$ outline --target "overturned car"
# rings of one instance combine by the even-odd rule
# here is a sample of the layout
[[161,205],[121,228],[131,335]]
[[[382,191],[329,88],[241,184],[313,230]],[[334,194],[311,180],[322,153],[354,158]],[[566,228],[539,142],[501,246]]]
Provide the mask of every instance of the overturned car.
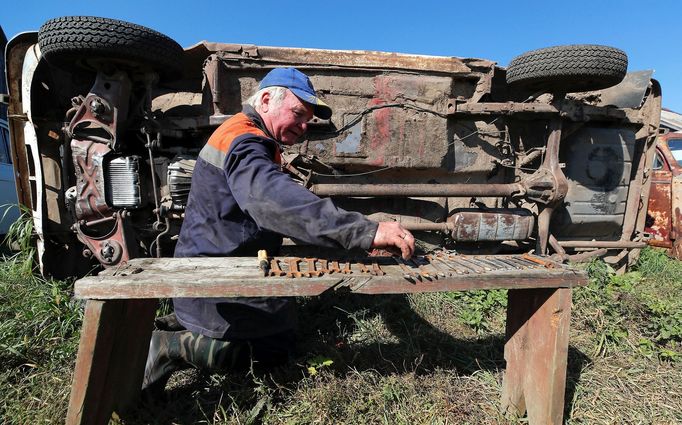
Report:
[[[42,273],[58,277],[86,274],[95,265],[116,266],[136,256],[172,256],[188,196],[195,157],[214,129],[241,109],[242,102],[255,91],[260,79],[273,67],[294,66],[310,76],[320,96],[335,110],[330,120],[312,119],[304,142],[285,150],[283,170],[317,195],[334,197],[336,204],[378,220],[397,220],[414,233],[423,252],[441,248],[486,254],[532,251],[564,261],[602,257],[619,267],[626,267],[646,243],[645,224],[650,175],[661,105],[661,88],[648,71],[627,73],[627,55],[616,48],[594,45],[557,46],[528,52],[516,57],[506,69],[489,60],[359,51],[336,51],[203,42],[184,49],[163,34],[131,23],[96,17],[61,17],[46,22],[37,33],[24,33],[11,40],[7,51],[10,123],[20,202],[32,210]],[[311,250],[292,241],[288,250]]]

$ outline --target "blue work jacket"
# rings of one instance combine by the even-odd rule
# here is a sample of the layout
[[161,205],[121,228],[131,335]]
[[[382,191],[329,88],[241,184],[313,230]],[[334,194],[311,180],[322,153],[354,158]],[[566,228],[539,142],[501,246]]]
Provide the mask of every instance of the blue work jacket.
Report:
[[[280,169],[280,152],[278,143],[268,132],[260,117],[252,107],[245,106],[244,111],[225,122],[216,130],[200,153],[192,177],[192,183],[184,219],[174,257],[225,256],[255,256],[260,248],[272,253],[278,252],[284,235],[309,244],[342,249],[362,248],[369,249],[379,225],[356,212],[349,212],[335,206],[330,199],[322,199],[295,182]],[[187,329],[213,338],[230,339],[259,338],[293,329],[296,324],[295,302],[290,298],[282,297],[258,298],[175,298],[174,303],[177,318]]]

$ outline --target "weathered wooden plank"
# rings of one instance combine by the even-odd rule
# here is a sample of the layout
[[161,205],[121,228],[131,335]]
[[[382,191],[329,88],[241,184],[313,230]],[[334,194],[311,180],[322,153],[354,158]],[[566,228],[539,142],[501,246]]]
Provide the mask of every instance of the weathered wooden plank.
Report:
[[67,425],[108,423],[115,402],[109,390],[108,375],[112,348],[115,340],[114,335],[120,312],[120,304],[108,301],[87,300],[73,379],[66,421]]
[[191,258],[144,258],[132,259],[125,265],[104,270],[99,274],[104,276],[117,275],[122,276],[135,274],[145,271],[164,271],[173,270],[174,272],[193,273],[203,273],[220,271],[222,273],[227,273],[228,276],[238,276],[251,275],[258,272],[258,261],[256,257],[193,257]]
[[128,276],[100,276],[83,278],[75,283],[75,294],[77,298],[96,299],[130,299],[184,297],[229,297],[252,296],[316,296],[330,289],[346,289],[352,292],[370,294],[385,294],[458,291],[486,289],[515,289],[544,287],[553,288],[585,285],[586,277],[584,273],[562,270],[556,271],[538,270],[490,272],[482,274],[459,275],[451,277],[427,278],[407,280],[402,275],[388,272],[384,276],[358,275],[337,275],[307,278],[264,277],[238,277],[213,275],[205,276],[193,276],[169,270],[165,272],[140,273]]
[[562,424],[563,416],[571,304],[571,288],[559,288],[555,289],[542,289],[510,290],[508,296],[506,341],[505,348],[505,358],[507,365],[503,381],[502,408],[507,412],[520,415],[527,411],[530,424]]
[[[444,273],[431,265],[419,267],[400,265],[391,259],[373,259],[368,262],[377,261],[384,275],[378,276],[360,272],[360,267],[354,264],[354,272],[350,274],[334,273],[311,278],[302,277],[292,278],[276,276],[264,277],[254,257],[202,258],[169,258],[132,260],[127,266],[104,272],[97,276],[86,277],[75,283],[75,295],[80,298],[101,299],[130,299],[184,297],[292,296],[315,296],[333,288],[368,294],[386,294],[494,289],[550,288],[579,286],[587,283],[586,273],[562,267],[547,268],[535,265],[531,268],[515,268],[490,270],[460,274],[452,272]],[[469,261],[474,257],[460,257]]]
[[516,289],[549,288],[564,288],[582,285],[580,275],[573,274],[549,275],[545,272],[540,271],[532,275],[520,276],[518,274],[504,273],[474,276],[469,275],[418,281],[414,283],[405,280],[373,278],[364,285],[351,291],[356,293],[371,294],[388,294],[461,291],[499,289]]
[[120,412],[132,406],[138,401],[157,301],[153,300],[111,300],[105,301],[87,300],[85,313],[74,374],[66,422],[68,424],[108,424],[114,410]]
[[74,291],[76,297],[90,299],[126,299],[203,297],[278,296],[317,296],[343,280],[339,278],[326,279],[318,278],[312,278],[307,281],[299,278],[290,280],[276,279],[267,282],[257,279],[225,278],[199,278],[169,273],[169,275],[164,274],[137,276],[132,280],[117,276],[109,279],[84,278],[76,282]]
[[[201,274],[212,273],[235,277],[247,277],[259,273],[259,260],[255,257],[194,257],[190,258],[139,258],[130,260],[127,264],[105,270],[99,273],[104,276],[116,275],[121,276],[132,275],[144,272],[156,271],[165,272],[171,270],[175,272]],[[467,263],[479,259],[486,261],[499,259],[513,259],[520,264],[526,264],[520,268],[525,270],[536,269],[542,270],[565,269],[566,267],[540,257],[530,256],[541,263],[547,263],[553,267],[548,269],[540,264],[527,260],[522,255],[494,256],[481,256],[453,255],[448,258],[439,257],[439,264],[446,263],[456,266],[458,261]],[[361,259],[349,259],[352,269],[356,274],[360,271],[356,265],[357,261],[367,265],[376,262],[382,269],[386,268],[390,270],[400,271],[400,266],[393,257],[366,257]],[[429,264],[429,261],[420,256],[419,264]],[[279,257],[280,262],[285,265],[289,257]],[[407,265],[411,270],[418,271],[418,267]],[[347,260],[339,259],[341,265]],[[305,261],[300,266],[305,269]],[[512,269],[516,267],[508,267]]]

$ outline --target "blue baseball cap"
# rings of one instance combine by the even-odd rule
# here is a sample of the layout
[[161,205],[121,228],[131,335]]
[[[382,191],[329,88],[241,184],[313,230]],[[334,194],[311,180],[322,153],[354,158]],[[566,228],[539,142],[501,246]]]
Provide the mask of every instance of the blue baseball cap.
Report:
[[329,106],[316,96],[315,90],[308,76],[294,68],[275,68],[264,77],[259,86],[259,90],[269,87],[277,86],[287,88],[302,101],[311,105],[314,111],[314,115],[322,119],[329,119],[332,115],[332,111]]

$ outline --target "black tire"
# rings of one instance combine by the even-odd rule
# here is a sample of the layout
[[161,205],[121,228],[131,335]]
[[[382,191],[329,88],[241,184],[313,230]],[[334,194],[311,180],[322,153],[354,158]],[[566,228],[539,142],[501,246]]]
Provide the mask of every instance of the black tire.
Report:
[[506,80],[510,86],[533,91],[560,92],[578,92],[603,89],[620,83],[626,75],[628,62],[627,55],[622,51],[616,48],[598,45],[565,45],[546,48],[530,51],[515,57],[510,63],[507,69]]
[[172,39],[154,30],[135,24],[113,19],[85,16],[66,16],[49,20],[40,27],[38,34],[39,45],[43,56],[50,63],[61,68],[70,69],[74,66],[96,67],[98,63],[109,61],[120,65],[156,71],[165,79],[177,78],[181,73],[183,51],[182,47]]

